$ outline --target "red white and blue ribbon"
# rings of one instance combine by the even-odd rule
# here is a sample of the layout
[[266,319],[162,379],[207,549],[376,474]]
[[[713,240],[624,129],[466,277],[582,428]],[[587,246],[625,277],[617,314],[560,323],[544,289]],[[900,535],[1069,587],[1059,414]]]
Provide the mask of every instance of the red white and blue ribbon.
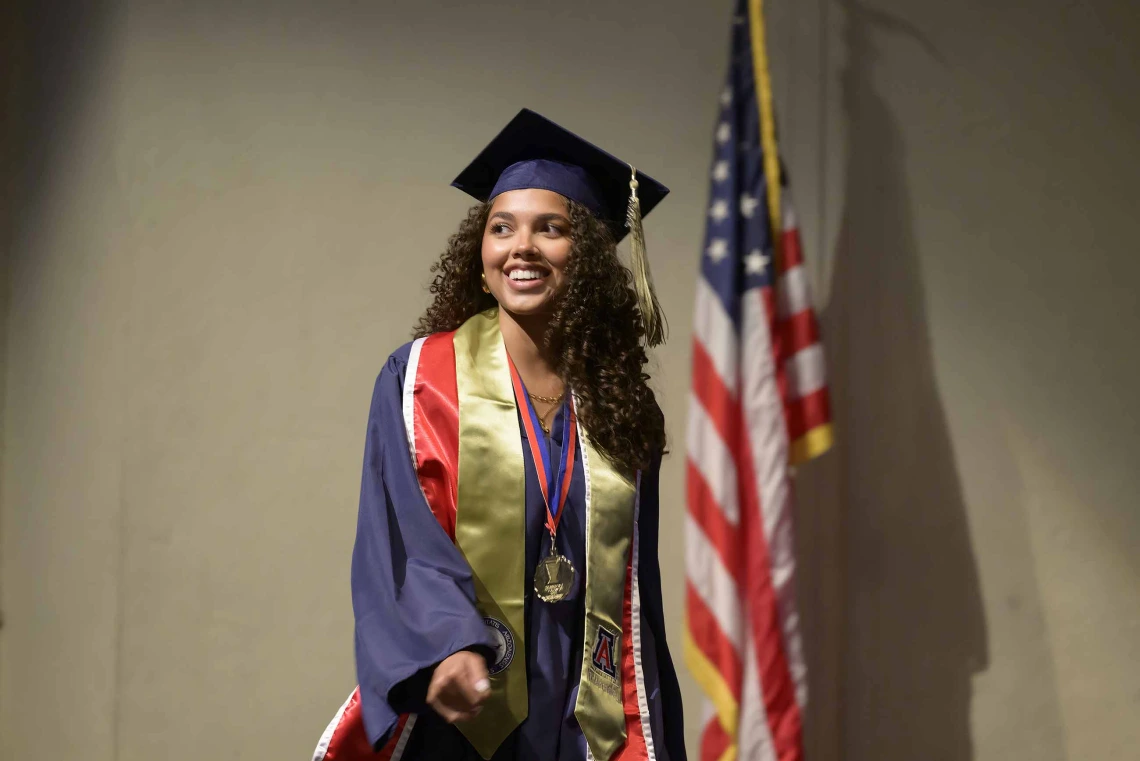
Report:
[[526,409],[522,417],[544,500],[547,506],[547,527],[553,539],[557,532],[557,527],[571,486],[577,438],[576,418],[572,397],[566,400],[567,419],[563,427],[562,445],[557,471],[553,470],[546,436],[542,434],[538,416],[523,382],[513,362],[509,360],[511,375],[517,401],[521,409]]

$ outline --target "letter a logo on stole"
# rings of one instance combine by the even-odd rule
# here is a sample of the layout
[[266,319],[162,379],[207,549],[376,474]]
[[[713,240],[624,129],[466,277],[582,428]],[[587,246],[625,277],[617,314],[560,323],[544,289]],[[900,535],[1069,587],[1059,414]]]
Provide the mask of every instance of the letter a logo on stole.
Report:
[[616,650],[616,634],[610,631],[603,626],[599,625],[592,657],[593,666],[612,678],[616,678],[617,674],[615,648]]

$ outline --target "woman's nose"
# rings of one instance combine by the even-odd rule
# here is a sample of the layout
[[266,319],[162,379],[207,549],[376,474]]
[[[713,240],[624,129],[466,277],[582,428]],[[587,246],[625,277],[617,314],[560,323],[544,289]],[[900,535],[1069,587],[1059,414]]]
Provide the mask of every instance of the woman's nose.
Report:
[[521,258],[527,258],[538,254],[537,249],[533,243],[532,238],[529,232],[524,230],[520,230],[517,236],[511,251],[511,255]]

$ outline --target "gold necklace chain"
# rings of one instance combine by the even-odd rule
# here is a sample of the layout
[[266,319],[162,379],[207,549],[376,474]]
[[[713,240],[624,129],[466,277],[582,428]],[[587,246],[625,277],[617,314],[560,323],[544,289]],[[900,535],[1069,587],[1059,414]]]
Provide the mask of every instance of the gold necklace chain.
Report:
[[551,405],[551,407],[543,414],[539,416],[539,424],[544,433],[549,434],[550,430],[547,420],[556,409],[558,404],[562,399],[562,395],[555,397],[546,397],[528,392],[528,394],[533,400]]
[[544,396],[529,392],[528,395],[532,400],[548,404],[556,404],[562,400],[563,396],[561,393],[556,396]]

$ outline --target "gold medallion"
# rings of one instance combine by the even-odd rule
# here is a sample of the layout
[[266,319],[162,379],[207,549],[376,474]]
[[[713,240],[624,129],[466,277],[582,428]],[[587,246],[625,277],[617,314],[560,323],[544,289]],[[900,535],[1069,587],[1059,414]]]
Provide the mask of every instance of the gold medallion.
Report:
[[549,603],[558,602],[566,598],[572,588],[576,572],[567,557],[553,553],[538,563],[534,583],[535,594],[543,601]]

